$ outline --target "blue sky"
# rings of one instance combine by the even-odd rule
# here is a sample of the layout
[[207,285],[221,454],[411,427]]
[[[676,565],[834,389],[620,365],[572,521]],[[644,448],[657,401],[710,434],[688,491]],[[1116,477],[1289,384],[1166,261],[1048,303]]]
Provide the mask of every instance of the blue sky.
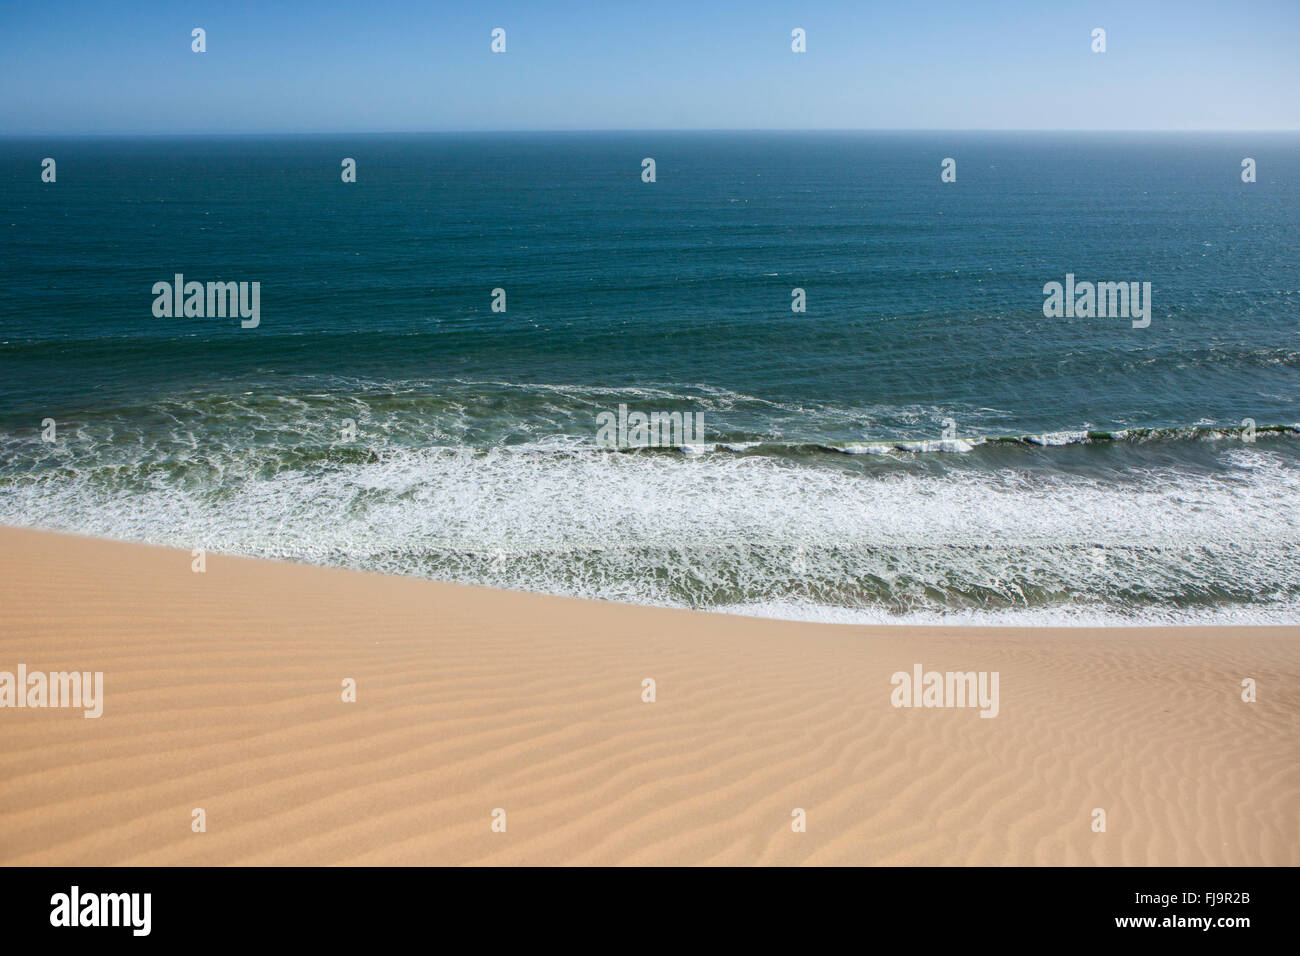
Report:
[[[429,130],[815,128],[860,129],[1300,129],[1300,0],[1077,2],[1073,0],[914,0],[799,3],[644,0],[493,2],[274,2],[56,2],[0,0],[0,132],[11,134],[396,131]],[[190,30],[206,28],[208,52],[190,52]],[[807,53],[791,53],[790,30],[807,30]],[[507,30],[507,53],[490,52],[492,28]],[[1107,53],[1090,51],[1092,28],[1107,29]]]

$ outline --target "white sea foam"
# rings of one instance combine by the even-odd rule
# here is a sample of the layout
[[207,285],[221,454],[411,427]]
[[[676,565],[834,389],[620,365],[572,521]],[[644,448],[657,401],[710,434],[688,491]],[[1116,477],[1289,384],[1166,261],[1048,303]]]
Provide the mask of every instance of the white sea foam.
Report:
[[571,441],[532,443],[475,451],[462,447],[374,447],[302,463],[286,448],[218,451],[177,440],[143,467],[137,450],[101,439],[103,457],[89,438],[39,450],[53,465],[0,483],[0,521],[111,537],[641,603],[692,606],[821,619],[1010,622],[1166,620],[1218,611],[1294,620],[1300,570],[1300,469],[1259,445],[1224,449],[1220,474],[1154,468],[1116,481],[1016,471],[953,470],[940,474],[900,471],[877,475],[752,455],[608,455]]
[[964,439],[938,439],[936,440],[927,440],[903,442],[896,443],[896,447],[901,450],[920,453],[931,453],[935,452],[950,453],[960,453],[972,451],[973,445]]
[[1087,439],[1087,431],[1059,431],[1027,436],[1025,440],[1033,444],[1049,447],[1053,447],[1079,443]]
[[887,625],[1007,627],[1148,627],[1196,625],[1205,626],[1271,626],[1294,625],[1300,622],[1300,601],[1290,601],[1254,606],[1209,607],[1192,608],[1152,607],[1135,614],[1098,604],[1063,604],[1052,607],[954,610],[918,609],[897,612],[883,607],[849,608],[784,601],[769,601],[720,606],[710,609],[720,613],[794,621],[874,626]]

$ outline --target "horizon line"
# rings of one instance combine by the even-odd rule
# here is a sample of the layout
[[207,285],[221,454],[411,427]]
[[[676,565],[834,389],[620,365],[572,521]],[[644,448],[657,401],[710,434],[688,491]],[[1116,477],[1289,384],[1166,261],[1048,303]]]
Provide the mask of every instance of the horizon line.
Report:
[[617,128],[541,128],[516,129],[478,128],[353,130],[198,130],[171,132],[149,130],[89,131],[0,131],[0,139],[76,137],[88,138],[139,137],[171,138],[209,136],[365,136],[499,134],[596,134],[633,133],[939,133],[1122,134],[1220,134],[1224,135],[1293,134],[1300,133],[1300,128],[1255,128],[1249,129],[1121,128],[919,127],[621,127]]

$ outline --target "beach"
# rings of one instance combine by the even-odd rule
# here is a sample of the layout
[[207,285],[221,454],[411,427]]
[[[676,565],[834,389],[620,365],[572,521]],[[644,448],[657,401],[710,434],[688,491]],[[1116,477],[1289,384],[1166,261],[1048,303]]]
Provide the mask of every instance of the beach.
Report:
[[[0,671],[103,672],[102,715],[91,719],[75,708],[0,709],[0,863],[8,865],[466,865],[545,864],[1295,865],[1300,863],[1300,628],[1239,626],[1106,628],[861,626],[794,622],[567,598],[207,553],[200,574],[190,551],[13,528],[0,529]],[[892,674],[928,671],[997,673],[1000,701],[991,720],[974,707],[894,707]],[[1242,700],[1245,678],[1255,681],[1256,701]]]

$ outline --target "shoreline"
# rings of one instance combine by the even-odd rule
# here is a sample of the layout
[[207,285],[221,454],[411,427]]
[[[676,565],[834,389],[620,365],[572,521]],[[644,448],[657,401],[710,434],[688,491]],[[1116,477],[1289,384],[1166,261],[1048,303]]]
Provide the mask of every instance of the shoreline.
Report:
[[[0,808],[0,865],[441,864],[791,864],[1294,865],[1300,863],[1300,693],[1300,626],[1180,625],[1077,627],[827,624],[612,603],[208,553],[205,573],[193,573],[187,551],[2,526],[0,537],[0,670],[103,672],[102,717],[49,708],[1,709],[0,765],[7,796]],[[1000,673],[1000,707],[992,720],[970,707],[894,707],[891,674],[923,671]],[[1240,681],[1256,680],[1258,700],[1242,702]],[[342,701],[344,679],[356,681],[356,702]],[[790,828],[794,809],[806,812],[806,832]],[[207,832],[192,831],[193,810],[203,809]],[[506,810],[506,832],[491,830],[496,809]],[[1106,832],[1092,831],[1098,808],[1106,810]],[[642,702],[646,678],[655,680],[655,701]]]
[[[854,619],[854,615],[865,614],[865,609],[816,605],[771,603],[688,607],[531,590],[433,578],[414,573],[392,572],[313,562],[292,558],[206,550],[206,556],[230,560],[265,562],[272,565],[309,568],[416,581],[495,594],[523,595],[588,604],[709,615],[801,625],[893,630],[914,628],[962,631],[989,631],[1018,630],[1075,632],[1085,630],[1172,630],[1232,628],[1300,630],[1300,609],[1289,606],[1282,613],[1298,615],[1296,621],[1244,620],[1239,616],[1250,612],[1240,607],[1207,607],[1192,611],[1183,608],[1185,619],[1129,618],[1122,611],[1108,608],[1093,609],[1075,622],[1057,608],[1003,608],[995,611],[967,609],[967,613],[951,611],[941,616],[936,612],[910,612],[896,617],[885,610],[878,613],[886,619]],[[120,538],[54,528],[0,524],[0,532],[21,531],[70,539],[185,553],[184,549],[173,545]]]

